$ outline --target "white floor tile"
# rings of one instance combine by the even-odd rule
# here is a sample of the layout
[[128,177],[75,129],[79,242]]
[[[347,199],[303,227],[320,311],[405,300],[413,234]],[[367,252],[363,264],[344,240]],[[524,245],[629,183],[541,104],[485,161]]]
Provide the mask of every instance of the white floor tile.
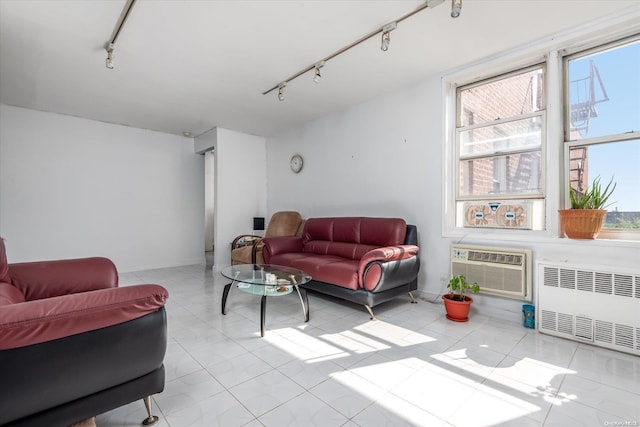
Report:
[[287,401],[273,410],[259,417],[259,421],[266,427],[298,427],[302,426],[309,427],[336,427],[341,426],[348,421],[346,417],[342,415],[330,406],[321,400],[310,394],[306,393]]
[[267,412],[272,410],[287,401],[303,393],[304,389],[277,370],[273,370],[254,378],[252,381],[242,383],[229,389],[230,392],[252,413],[256,416],[260,416]]
[[[631,425],[640,421],[640,358],[539,333],[523,327],[519,318],[510,323],[473,311],[469,322],[459,323],[446,320],[443,305],[422,300],[412,305],[406,296],[374,308],[378,320],[371,321],[362,306],[341,302],[309,292],[310,322],[303,323],[299,301],[295,295],[269,299],[265,338],[259,336],[260,298],[232,289],[227,306],[227,315],[221,315],[222,288],[229,281],[202,265],[189,266],[127,273],[120,277],[124,286],[136,283],[162,283],[170,292],[168,305],[169,343],[165,359],[166,391],[154,397],[155,412],[160,418],[160,427],[207,426],[336,426],[355,427],[400,426],[472,427],[489,426],[578,426]],[[97,416],[98,427],[139,425],[146,415],[142,400]]]

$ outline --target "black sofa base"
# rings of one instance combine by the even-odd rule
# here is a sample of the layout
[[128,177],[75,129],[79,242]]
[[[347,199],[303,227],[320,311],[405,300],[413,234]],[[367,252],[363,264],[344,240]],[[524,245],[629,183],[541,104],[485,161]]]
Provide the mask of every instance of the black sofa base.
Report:
[[[2,427],[31,427],[36,426],[59,427],[66,427],[77,422],[87,419],[140,399],[139,405],[144,408],[142,399],[153,394],[159,393],[164,389],[165,377],[164,365],[155,371],[137,379],[110,389],[102,391],[75,401],[3,425]],[[140,418],[140,424],[144,418]]]
[[127,322],[55,340],[14,349],[0,351],[0,426],[5,427],[31,426],[64,427],[164,390],[165,375],[163,362],[167,343],[166,311],[164,306],[157,311]]
[[385,291],[375,293],[360,289],[354,290],[328,283],[313,280],[301,286],[307,289],[320,293],[332,296],[358,304],[364,305],[370,308],[393,299],[402,294],[406,294],[417,290],[417,279],[406,284],[394,287]]

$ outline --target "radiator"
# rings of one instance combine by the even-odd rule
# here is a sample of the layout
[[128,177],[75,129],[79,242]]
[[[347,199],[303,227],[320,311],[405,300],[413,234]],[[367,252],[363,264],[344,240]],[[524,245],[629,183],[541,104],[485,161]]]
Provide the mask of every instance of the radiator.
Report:
[[532,301],[532,291],[531,251],[526,249],[500,248],[494,247],[451,244],[451,261],[450,270],[452,275],[464,275],[470,283],[477,282],[480,286],[480,293],[494,295],[528,301]]
[[640,271],[625,271],[603,267],[586,267],[541,262],[537,264],[537,301],[536,314],[538,330],[542,333],[553,335],[633,354],[640,355]]

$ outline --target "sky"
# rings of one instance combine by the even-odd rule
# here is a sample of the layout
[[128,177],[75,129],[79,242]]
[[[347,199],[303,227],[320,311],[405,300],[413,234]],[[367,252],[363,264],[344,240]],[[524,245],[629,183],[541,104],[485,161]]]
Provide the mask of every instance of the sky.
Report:
[[[569,70],[570,81],[589,76],[590,70],[590,60],[594,61],[609,100],[597,104],[597,117],[591,117],[586,138],[629,132],[633,130],[640,131],[640,40],[623,47],[610,50],[570,61]],[[602,183],[607,183],[613,176],[617,186],[611,200],[616,202],[608,210],[631,211],[640,211],[640,140],[634,140],[621,143],[596,145],[589,148],[589,182],[599,175]],[[602,99],[603,95],[596,77],[596,99]],[[571,103],[575,103],[577,90],[574,85],[571,90]]]

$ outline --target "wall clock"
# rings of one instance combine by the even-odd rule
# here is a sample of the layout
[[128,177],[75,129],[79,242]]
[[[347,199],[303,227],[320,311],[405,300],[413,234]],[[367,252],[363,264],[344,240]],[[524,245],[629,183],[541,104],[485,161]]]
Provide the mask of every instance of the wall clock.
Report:
[[293,173],[298,173],[302,170],[303,166],[303,160],[302,156],[298,154],[294,154],[291,158],[290,162],[290,166]]

